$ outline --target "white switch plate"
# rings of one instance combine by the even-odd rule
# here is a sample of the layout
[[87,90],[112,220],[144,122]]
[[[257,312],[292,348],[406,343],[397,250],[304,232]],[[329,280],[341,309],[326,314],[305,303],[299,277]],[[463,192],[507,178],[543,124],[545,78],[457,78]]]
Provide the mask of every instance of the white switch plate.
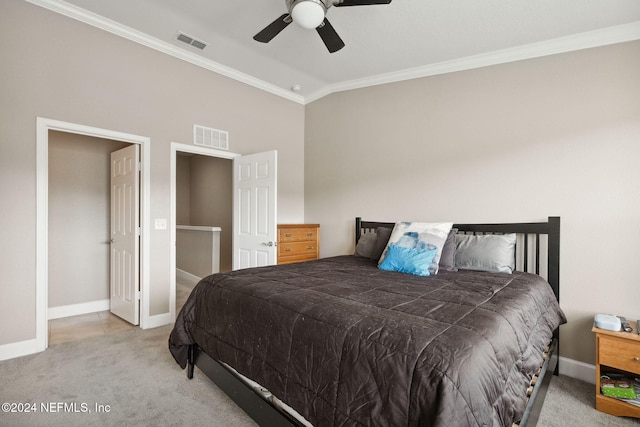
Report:
[[167,228],[167,220],[165,219],[155,219],[155,229],[158,230],[166,230]]

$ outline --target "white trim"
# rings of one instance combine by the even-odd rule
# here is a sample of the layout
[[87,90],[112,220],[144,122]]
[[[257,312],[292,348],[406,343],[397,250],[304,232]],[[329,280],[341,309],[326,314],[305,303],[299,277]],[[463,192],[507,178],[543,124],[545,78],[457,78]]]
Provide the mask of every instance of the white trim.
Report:
[[33,339],[24,341],[1,345],[0,346],[0,361],[6,360],[18,357],[43,351],[44,349],[40,348],[40,343],[38,343],[37,339]]
[[596,366],[564,357],[560,356],[559,359],[559,373],[563,375],[581,380],[595,385]]
[[332,93],[407,80],[462,71],[557,54],[631,41],[640,39],[640,20],[631,23],[582,33],[541,42],[481,54],[399,71],[362,78],[330,85],[305,97],[305,104],[316,100]]
[[90,302],[62,306],[50,307],[48,309],[48,320],[56,319],[85,314],[94,313],[102,311],[108,311],[110,308],[110,302],[109,298],[104,300],[98,300]]
[[214,232],[219,232],[221,231],[221,227],[204,226],[194,226],[180,225],[176,225],[176,229],[180,230],[193,231]]
[[192,289],[202,278],[193,274],[181,269],[176,268],[176,281],[188,286]]
[[141,145],[142,158],[141,185],[140,193],[141,199],[141,230],[142,228],[140,259],[140,284],[142,294],[140,320],[140,327],[145,328],[149,327],[150,262],[150,138],[131,134],[39,117],[36,118],[36,127],[36,253],[36,348],[33,352],[44,351],[48,345],[48,194],[48,154],[49,134],[51,130],[133,143]]
[[516,47],[424,66],[328,85],[305,97],[282,88],[180,48],[171,44],[61,0],[25,0],[31,3],[103,30],[206,69],[284,98],[304,105],[335,92],[454,72],[579,50],[636,40],[640,39],[640,21],[586,32]]
[[226,159],[232,159],[242,156],[238,154],[226,151],[204,147],[171,142],[170,165],[170,218],[169,222],[170,238],[170,264],[169,268],[170,276],[170,313],[168,313],[170,319],[168,323],[174,322],[176,317],[176,229],[177,225],[176,218],[176,160],[177,152],[182,152]]
[[304,105],[304,98],[300,95],[231,68],[188,51],[104,17],[60,0],[25,0],[31,3],[68,17],[95,27],[182,60],[192,64],[276,95]]

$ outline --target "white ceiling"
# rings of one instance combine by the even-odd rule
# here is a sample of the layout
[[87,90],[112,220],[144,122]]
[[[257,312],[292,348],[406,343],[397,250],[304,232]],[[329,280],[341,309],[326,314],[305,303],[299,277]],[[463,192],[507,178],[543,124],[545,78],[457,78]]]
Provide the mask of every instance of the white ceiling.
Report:
[[[336,91],[465,69],[631,40],[640,39],[640,0],[394,0],[388,5],[330,8],[326,16],[347,46],[330,55],[315,30],[305,30],[292,23],[268,44],[256,42],[251,37],[286,11],[285,0],[69,0],[26,0],[42,6],[293,100],[305,103]],[[202,51],[176,40],[179,30],[208,44]],[[296,92],[291,89],[295,84],[302,88]]]

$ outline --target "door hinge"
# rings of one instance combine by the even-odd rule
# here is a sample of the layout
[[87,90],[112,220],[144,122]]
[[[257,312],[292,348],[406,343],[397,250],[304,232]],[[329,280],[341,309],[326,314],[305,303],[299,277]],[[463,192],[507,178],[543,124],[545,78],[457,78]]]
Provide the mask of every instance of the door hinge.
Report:
[[137,227],[136,230],[136,234],[137,236],[141,236],[141,227]]
[[137,300],[141,300],[141,292],[142,291],[138,290],[137,289],[135,297]]

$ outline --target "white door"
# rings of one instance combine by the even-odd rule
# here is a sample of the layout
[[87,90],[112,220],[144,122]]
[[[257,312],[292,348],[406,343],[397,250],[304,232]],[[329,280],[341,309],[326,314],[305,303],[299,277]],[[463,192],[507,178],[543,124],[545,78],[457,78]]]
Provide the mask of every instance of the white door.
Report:
[[276,264],[276,239],[277,227],[276,221],[277,187],[277,151],[270,151],[235,158],[233,168],[234,173],[233,182],[234,195],[233,208],[233,270]]
[[112,313],[135,325],[139,324],[139,256],[140,250],[139,239],[140,235],[139,196],[139,144],[133,144],[123,149],[111,153],[111,240],[110,309]]

